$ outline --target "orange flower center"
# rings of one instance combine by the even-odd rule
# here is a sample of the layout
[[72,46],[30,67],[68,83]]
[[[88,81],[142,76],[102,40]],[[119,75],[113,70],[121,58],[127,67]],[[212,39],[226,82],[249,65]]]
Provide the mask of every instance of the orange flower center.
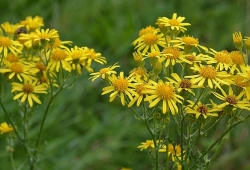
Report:
[[236,64],[240,65],[244,64],[244,61],[242,56],[240,52],[238,51],[232,51],[230,54],[231,58],[233,63]]
[[229,64],[232,62],[232,61],[228,52],[226,51],[222,51],[217,53],[214,55],[215,60],[222,63]]
[[36,65],[36,66],[39,70],[44,71],[46,70],[46,66],[45,66],[40,62],[39,61]]
[[10,47],[12,44],[11,39],[7,37],[0,37],[0,46],[5,47]]
[[205,66],[201,68],[200,75],[205,78],[212,79],[214,79],[216,77],[217,73],[216,69],[212,66]]
[[149,45],[151,45],[156,44],[158,40],[158,36],[152,33],[150,33],[146,34],[143,38],[145,43]]
[[118,79],[114,81],[113,85],[115,90],[121,92],[123,92],[128,89],[128,86],[129,84],[127,79],[123,78],[119,77],[121,78],[118,78]]
[[173,26],[179,26],[180,22],[176,19],[170,19],[169,22],[170,25]]
[[168,100],[174,98],[175,92],[174,88],[172,86],[164,84],[160,84],[160,86],[159,84],[156,90],[158,96],[163,100]]
[[192,54],[189,55],[185,57],[188,61],[194,62],[192,61],[196,61],[196,57]]
[[109,68],[104,68],[99,71],[100,74],[104,74],[109,71]]
[[23,72],[23,68],[22,64],[18,63],[13,63],[10,67],[11,70],[15,73],[19,74]]
[[205,105],[201,105],[197,107],[197,111],[202,114],[206,114],[208,111],[208,107]]
[[27,94],[29,94],[33,92],[33,86],[32,85],[27,83],[28,84],[24,84],[23,88],[23,92]]
[[146,89],[144,86],[144,84],[140,84],[136,87],[136,91],[139,95],[143,95],[142,91]]
[[238,75],[236,75],[234,81],[235,85],[239,87],[247,87],[249,85],[248,81],[247,81],[242,77]]
[[233,95],[228,95],[225,100],[227,102],[231,105],[233,105],[237,104],[237,98]]
[[171,47],[164,49],[163,53],[166,54],[168,54],[168,58],[172,59],[176,59],[180,56],[180,52],[177,48]]
[[190,81],[186,79],[182,79],[184,80],[181,80],[180,85],[181,88],[191,88],[191,84],[192,85]]
[[182,39],[183,42],[187,45],[195,45],[199,44],[199,43],[198,39],[196,39],[192,37],[186,36],[188,37],[184,36]]
[[11,53],[9,53],[6,58],[6,60],[10,62],[11,63],[20,61],[19,60],[19,59],[15,54]]
[[66,52],[64,50],[58,49],[59,50],[55,50],[52,55],[52,58],[57,61],[64,60],[67,56]]

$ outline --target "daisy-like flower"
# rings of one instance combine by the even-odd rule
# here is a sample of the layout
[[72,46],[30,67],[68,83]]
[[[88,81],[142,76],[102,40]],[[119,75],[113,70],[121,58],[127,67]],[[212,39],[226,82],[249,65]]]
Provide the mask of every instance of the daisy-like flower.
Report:
[[177,73],[172,73],[171,76],[175,79],[173,79],[166,77],[170,82],[171,83],[175,84],[176,86],[177,91],[178,93],[182,93],[182,91],[185,96],[186,91],[194,95],[196,94],[190,89],[195,88],[199,88],[199,86],[195,85],[193,85],[191,81],[188,79],[181,79]]
[[38,94],[43,93],[47,94],[47,86],[44,84],[37,84],[37,81],[24,81],[24,83],[19,83],[15,82],[11,83],[12,87],[11,93],[16,92],[18,93],[14,96],[13,100],[16,100],[20,98],[22,99],[20,100],[22,103],[26,101],[29,103],[30,107],[33,107],[33,101],[34,101],[39,104],[41,104],[41,102],[37,95]]
[[165,63],[165,67],[167,67],[171,64],[172,66],[179,62],[184,62],[189,64],[193,64],[192,63],[184,57],[186,56],[182,54],[184,53],[177,48],[175,47],[168,47],[164,49],[162,53],[163,53],[162,57],[160,61],[161,62],[165,60],[166,60]]
[[14,77],[18,78],[18,80],[22,82],[24,80],[22,79],[29,80],[31,79],[30,71],[30,67],[20,62],[14,62],[9,64],[8,63],[8,68],[2,68],[0,69],[0,73],[8,73],[8,78],[11,79],[16,78]]
[[128,77],[124,77],[124,73],[122,72],[120,72],[119,76],[117,76],[114,74],[112,74],[109,78],[109,82],[110,80],[111,85],[102,89],[103,91],[102,95],[112,92],[109,97],[110,97],[109,101],[112,102],[118,95],[120,98],[120,100],[123,106],[124,106],[126,102],[125,101],[125,95],[129,97],[130,101],[131,100],[134,98],[131,96],[137,95],[134,90],[136,85],[136,83],[132,83],[132,82],[134,79],[131,75]]
[[107,63],[105,57],[102,56],[101,53],[94,52],[96,51],[93,49],[91,49],[87,47],[83,47],[84,53],[85,51],[85,56],[80,59],[82,60],[86,60],[86,62],[87,66],[91,66],[92,62],[93,61],[94,61],[100,64],[104,64]]
[[247,56],[243,54],[243,57],[242,54],[240,51],[232,51],[231,53],[230,51],[230,56],[233,64],[232,65],[231,70],[229,70],[233,73],[236,69],[237,70],[237,72],[240,67],[241,71],[244,71],[245,67],[245,57],[247,57]]
[[204,51],[208,51],[208,48],[204,46],[201,46],[199,43],[198,39],[191,36],[183,36],[182,38],[178,37],[176,39],[169,41],[173,43],[178,43],[173,45],[175,46],[173,47],[177,47],[181,49],[182,49],[188,53],[193,49],[193,47],[197,48],[198,50],[203,49]]
[[143,38],[142,37],[147,34],[150,33],[155,34],[159,32],[159,30],[154,27],[150,26],[146,26],[148,27],[142,28],[139,32],[139,37],[135,40],[132,42],[132,45],[136,46],[136,45],[142,41],[143,41]]
[[65,60],[69,62],[71,66],[72,70],[77,70],[78,74],[82,74],[82,70],[83,66],[81,64],[81,58],[85,56],[86,55],[83,49],[79,47],[75,46],[73,47],[75,48],[70,48],[70,51],[67,47],[66,49],[67,53],[67,58]]
[[[41,29],[42,30],[37,29],[33,35],[34,35],[34,39],[33,39],[36,43],[36,41],[40,41],[41,43],[45,42],[49,42],[59,37],[58,32],[54,29],[45,29],[47,30]],[[53,46],[53,41],[52,44]]]
[[50,59],[48,63],[47,68],[48,69],[51,71],[54,71],[59,72],[60,68],[64,68],[63,69],[70,72],[71,70],[71,66],[68,62],[68,61],[64,60],[67,58],[67,53],[65,49],[61,49],[57,48],[58,49],[53,49]]
[[25,26],[28,31],[33,31],[37,29],[40,29],[40,27],[44,26],[43,19],[42,17],[36,16],[33,18],[31,16],[27,16],[29,17],[26,17],[26,19],[21,21],[20,22],[21,25]]
[[89,74],[93,77],[89,78],[93,81],[97,79],[99,77],[100,77],[105,80],[106,79],[108,79],[111,75],[112,74],[116,74],[116,71],[113,69],[120,67],[118,64],[119,63],[115,63],[114,65],[107,67],[103,68],[100,70],[98,71],[100,72],[91,73]]
[[189,114],[194,114],[197,120],[201,115],[202,117],[206,119],[209,116],[218,116],[218,112],[221,111],[221,108],[210,108],[210,104],[204,104],[199,101],[195,106],[195,103],[193,101],[189,100],[186,101],[189,103],[185,109],[186,113]]
[[4,122],[0,124],[0,133],[2,134],[6,133],[11,132],[14,130],[13,127],[9,126],[6,122]]
[[200,74],[188,76],[185,76],[185,78],[191,78],[192,80],[191,79],[192,84],[197,85],[201,87],[207,87],[207,86],[211,88],[211,89],[215,87],[220,87],[220,84],[224,84],[229,85],[229,82],[224,78],[228,78],[231,76],[225,72],[220,72],[215,69],[212,65],[199,65],[195,64],[191,69]]
[[207,64],[216,64],[216,70],[223,71],[223,70],[227,71],[230,67],[232,64],[232,60],[230,56],[230,53],[225,50],[223,50],[219,52],[218,52],[213,49],[209,49],[212,51],[210,52],[214,57],[212,58],[211,56],[207,62]]
[[223,101],[223,103],[217,106],[220,108],[226,108],[224,107],[229,106],[235,108],[244,109],[250,111],[250,104],[248,100],[244,97],[245,93],[245,91],[243,91],[237,95],[234,92],[231,86],[229,86],[228,91],[228,93],[226,93],[224,89],[220,88],[220,93],[214,92],[212,92],[217,98]]
[[164,47],[166,43],[164,38],[164,34],[160,33],[156,33],[152,32],[153,33],[148,33],[139,37],[139,39],[132,44],[138,44],[135,47],[136,51],[141,53],[144,54],[147,52],[151,51],[160,51],[160,50],[159,46]]
[[234,76],[233,79],[234,84],[238,87],[239,87],[243,88],[246,94],[247,99],[250,100],[250,67],[248,66],[249,67],[245,67],[244,72],[240,73],[236,73],[238,74]]
[[135,80],[142,80],[147,81],[148,80],[148,76],[146,72],[147,72],[145,68],[139,67],[133,69],[128,73],[131,74],[137,79]]
[[137,148],[141,149],[139,150],[141,151],[145,149],[149,149],[147,148],[152,149],[154,149],[155,148],[154,143],[154,141],[152,140],[146,140],[146,142],[141,142],[141,146],[140,144]]
[[54,45],[53,43],[52,48],[59,48],[64,49],[67,48],[65,49],[69,48],[65,45],[72,45],[72,41],[61,41],[60,38],[55,38],[54,41]]
[[179,95],[176,94],[174,86],[170,83],[168,82],[164,83],[163,81],[159,81],[158,83],[151,80],[150,80],[147,86],[146,84],[145,87],[146,89],[142,91],[143,94],[147,95],[144,101],[148,101],[150,104],[149,103],[149,108],[151,108],[155,106],[161,101],[162,103],[162,112],[164,115],[167,111],[171,110],[170,111],[173,115],[176,113],[178,113],[178,108],[176,104],[178,103],[182,103],[183,97]]
[[175,30],[179,31],[184,32],[187,30],[184,26],[189,26],[192,24],[188,23],[182,23],[185,19],[185,17],[180,17],[182,16],[177,17],[177,13],[174,13],[171,19],[170,19],[166,17],[159,17],[156,24],[160,27],[168,27],[172,30],[175,31]]
[[15,32],[20,26],[20,24],[10,24],[9,22],[5,22],[1,24],[1,26],[5,32],[6,33],[9,35],[13,35]]
[[137,107],[139,107],[139,106],[145,97],[145,94],[142,93],[143,90],[146,90],[146,83],[142,83],[144,82],[141,83],[136,85],[135,89],[135,93],[136,93],[138,94],[134,96],[133,99],[129,102],[128,107],[131,107],[136,102]]
[[241,32],[234,32],[232,36],[233,37],[233,41],[235,45],[235,46],[238,50],[242,49],[243,45],[243,41],[242,37]]
[[21,44],[17,41],[15,41],[8,37],[2,36],[0,36],[0,53],[3,54],[4,58],[5,56],[6,58],[9,51],[16,55],[19,53],[21,53],[23,47],[22,44]]
[[[191,62],[192,66],[194,63],[204,63],[202,62],[207,63],[205,62],[211,59],[209,58],[213,58],[209,56],[201,53],[198,54],[194,52],[192,53],[190,53],[185,55],[185,59],[189,61],[190,62]],[[189,63],[187,63],[189,64],[191,63]]]

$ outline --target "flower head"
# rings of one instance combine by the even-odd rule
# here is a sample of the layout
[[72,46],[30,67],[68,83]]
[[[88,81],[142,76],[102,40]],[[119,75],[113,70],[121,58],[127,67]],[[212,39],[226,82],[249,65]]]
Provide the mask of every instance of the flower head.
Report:
[[100,70],[98,71],[100,72],[91,73],[89,74],[93,77],[91,77],[92,81],[96,80],[98,77],[102,77],[100,78],[105,79],[110,78],[108,77],[112,74],[116,74],[116,71],[113,69],[120,67],[118,64],[119,63],[115,63],[114,65],[107,67],[103,68]]
[[132,83],[132,82],[134,79],[131,75],[128,77],[124,77],[124,73],[122,72],[120,72],[119,76],[117,76],[113,74],[109,77],[109,80],[111,84],[110,86],[105,87],[102,89],[103,91],[102,95],[112,92],[110,95],[110,100],[108,101],[112,102],[116,97],[117,96],[119,96],[121,101],[122,105],[125,105],[125,96],[128,96],[131,101],[134,98],[131,96],[136,95],[137,95],[134,90],[136,83]]
[[146,102],[147,100],[150,104],[149,103],[149,108],[156,106],[161,100],[162,104],[162,113],[164,114],[168,111],[170,111],[173,115],[176,113],[178,113],[178,108],[176,104],[178,103],[182,103],[183,97],[180,96],[175,93],[175,89],[173,85],[172,84],[168,82],[164,83],[163,81],[159,81],[158,83],[151,80],[150,80],[147,86],[146,84],[145,87],[146,89],[141,92],[146,95],[148,96],[145,99]]
[[31,16],[27,16],[29,17],[26,17],[26,19],[21,21],[20,24],[26,27],[27,30],[32,31],[37,30],[35,29],[40,29],[40,27],[44,26],[43,19],[42,17],[36,16],[33,18]]
[[242,49],[243,45],[243,43],[242,39],[243,41],[242,37],[241,32],[234,32],[233,35],[233,41],[235,45],[235,46],[238,50]]
[[8,37],[2,36],[0,36],[0,53],[2,53],[4,57],[7,57],[7,55],[9,51],[16,55],[19,53],[21,53],[22,48],[23,46],[17,41],[15,41]]
[[44,84],[36,84],[39,82],[35,81],[24,81],[23,83],[19,83],[15,82],[11,83],[12,87],[11,93],[12,92],[19,92],[14,96],[13,100],[16,100],[20,98],[22,99],[20,100],[22,103],[26,101],[29,103],[30,107],[33,107],[33,101],[34,101],[39,104],[41,104],[41,102],[37,95],[38,94],[43,93],[47,93],[47,86]]
[[14,130],[13,127],[9,126],[6,122],[4,122],[0,124],[0,133],[2,134],[6,133],[11,132]]
[[212,53],[214,57],[212,58],[213,57],[208,58],[207,64],[216,64],[216,70],[223,71],[223,70],[227,71],[230,67],[232,64],[232,60],[230,56],[230,53],[225,50],[220,51],[218,52],[212,49],[211,50],[211,55]]

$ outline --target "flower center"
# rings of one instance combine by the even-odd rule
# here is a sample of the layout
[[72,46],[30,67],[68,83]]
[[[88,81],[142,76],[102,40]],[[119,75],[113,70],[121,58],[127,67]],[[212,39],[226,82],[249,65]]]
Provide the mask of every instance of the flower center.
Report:
[[58,49],[59,50],[55,50],[52,55],[52,58],[57,61],[64,60],[65,59],[67,55],[64,50]]
[[73,52],[72,53],[71,55],[73,59],[78,59],[82,57],[83,55],[83,53],[79,50],[77,50]]
[[185,57],[188,61],[194,62],[192,61],[196,61],[196,57],[192,54],[189,55]]
[[216,69],[212,66],[208,65],[210,66],[205,66],[201,68],[200,75],[203,77],[210,79],[214,79],[216,77],[217,73]]
[[12,53],[8,53],[7,58],[6,56],[6,60],[10,62],[10,63],[17,62],[18,62],[19,58],[14,54]]
[[109,68],[104,68],[99,71],[100,74],[104,74],[109,71]]
[[129,84],[127,79],[123,78],[118,78],[118,79],[114,81],[113,85],[115,90],[120,92],[124,92],[128,87],[128,83]]
[[197,111],[202,114],[206,114],[208,111],[208,107],[205,105],[200,105],[199,107],[198,105]]
[[215,60],[222,63],[229,64],[232,62],[232,61],[228,52],[224,50],[224,51],[219,52],[214,55]]
[[12,44],[11,39],[7,37],[0,37],[0,46],[5,47],[10,47]]
[[11,70],[15,73],[19,74],[23,72],[23,68],[22,64],[18,63],[13,63],[10,67]]
[[43,39],[47,39],[51,37],[49,35],[45,33],[42,33],[38,35],[39,37],[39,38]]
[[189,80],[185,79],[183,79],[182,81],[181,79],[180,86],[182,88],[191,88],[191,82]]
[[173,87],[169,85],[163,84],[162,85],[158,85],[157,89],[156,90],[157,93],[159,97],[163,100],[168,100],[173,98],[175,93],[175,91]]
[[155,28],[151,26],[147,26],[149,27],[144,28],[139,31],[139,36],[142,36],[147,34],[150,33],[154,32]]
[[233,95],[228,95],[225,100],[227,102],[231,105],[233,105],[237,104],[237,98]]
[[136,91],[139,95],[143,95],[142,91],[146,89],[144,86],[144,84],[139,84],[138,86],[137,84]]
[[173,26],[179,26],[180,22],[176,19],[170,19],[169,22],[170,25]]
[[33,86],[30,84],[24,84],[23,88],[23,92],[27,94],[29,94],[33,92]]
[[240,65],[244,64],[244,61],[242,56],[240,52],[238,51],[232,51],[230,54],[231,58],[233,63],[236,64]]
[[180,56],[180,52],[177,48],[171,47],[164,49],[163,53],[165,54],[170,54],[172,55],[167,55],[168,57],[168,58],[172,59],[176,59]]
[[199,43],[198,39],[196,39],[192,37],[187,36],[187,38],[185,35],[182,39],[183,42],[187,45],[194,45],[199,44]]
[[156,44],[156,43],[158,40],[158,39],[157,35],[150,33],[146,34],[143,38],[145,43],[149,45]]
[[46,66],[45,66],[40,62],[39,61],[36,65],[36,66],[39,70],[44,71],[46,70]]
[[238,75],[236,75],[234,81],[235,85],[239,87],[247,87],[249,84],[244,78]]

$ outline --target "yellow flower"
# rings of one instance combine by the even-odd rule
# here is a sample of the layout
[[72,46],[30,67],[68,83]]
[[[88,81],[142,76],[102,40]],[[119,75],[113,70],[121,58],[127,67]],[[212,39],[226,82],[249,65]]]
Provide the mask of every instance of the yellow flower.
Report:
[[64,60],[67,61],[70,63],[72,70],[77,70],[78,74],[82,74],[82,70],[83,66],[81,64],[81,58],[82,58],[86,55],[83,49],[79,47],[75,46],[73,46],[75,47],[70,49],[70,51],[68,48],[64,48],[66,49],[67,56],[68,57]]
[[39,98],[38,98],[36,94],[39,93],[47,93],[47,86],[44,84],[38,84],[37,86],[37,81],[24,81],[24,83],[22,84],[15,82],[11,83],[12,87],[11,93],[12,92],[19,92],[14,96],[13,100],[16,100],[20,98],[22,99],[20,100],[22,103],[28,100],[28,102],[31,108],[33,105],[33,99],[36,103],[41,104],[41,102]]
[[235,45],[235,46],[238,50],[242,49],[243,45],[242,37],[241,32],[234,32],[233,35],[233,41]]
[[187,30],[184,26],[189,26],[192,24],[188,23],[182,23],[185,19],[185,17],[177,17],[177,15],[178,14],[174,13],[171,19],[170,19],[166,17],[159,17],[156,24],[160,26],[158,27],[169,27],[170,29],[175,31],[175,30],[179,31],[184,32]]
[[47,69],[51,69],[49,70],[52,71],[56,70],[56,72],[60,72],[58,71],[62,68],[65,70],[70,72],[71,71],[71,67],[69,63],[68,62],[67,60],[66,62],[67,54],[67,53],[65,49],[61,49],[57,48],[58,49],[53,49],[49,62],[47,66]]
[[199,101],[195,106],[195,103],[193,101],[189,100],[186,101],[190,104],[185,108],[186,113],[191,114],[195,114],[196,119],[197,119],[201,116],[202,116],[206,119],[209,116],[218,116],[218,112],[222,110],[219,108],[209,108],[210,104],[204,104]]
[[41,29],[42,30],[37,29],[33,35],[34,36],[34,40],[35,42],[38,41],[42,42],[43,41],[49,41],[54,40],[54,39],[59,37],[58,32],[54,29],[45,29],[47,30]]
[[56,38],[54,39],[54,43],[52,47],[53,48],[60,48],[62,49],[67,48],[65,49],[69,48],[64,45],[71,45],[72,43],[72,41],[61,41],[60,38]]
[[176,39],[170,41],[170,42],[175,43],[177,43],[172,46],[177,47],[186,51],[186,52],[190,52],[194,46],[196,48],[199,50],[199,49],[203,49],[204,51],[208,51],[208,48],[204,46],[199,45],[199,43],[198,39],[195,38],[191,36],[182,36],[184,37],[179,38],[181,37],[177,37]]
[[195,85],[193,85],[191,81],[187,79],[181,79],[177,73],[172,73],[171,76],[175,79],[168,78],[167,76],[167,78],[170,82],[171,83],[175,84],[176,86],[177,92],[179,93],[187,91],[190,93],[192,93],[194,95],[196,94],[190,89],[195,88],[199,88],[199,86]]
[[129,97],[130,101],[131,100],[134,98],[131,96],[136,95],[137,95],[134,90],[136,83],[132,83],[132,82],[134,79],[131,75],[128,77],[124,77],[124,73],[122,72],[121,71],[118,77],[116,75],[112,74],[109,78],[111,85],[102,89],[103,91],[102,95],[112,92],[110,95],[110,100],[108,101],[112,102],[116,97],[117,96],[119,96],[121,101],[122,105],[125,105],[125,95]]
[[229,82],[224,79],[230,77],[230,75],[225,72],[219,72],[211,65],[199,65],[195,64],[191,69],[200,74],[188,76],[185,76],[185,78],[191,78],[192,80],[191,79],[192,84],[196,85],[196,84],[201,87],[207,87],[207,86],[211,88],[211,89],[215,87],[220,87],[220,84],[229,84]]
[[14,130],[13,127],[9,126],[6,122],[4,122],[0,124],[0,133],[2,134],[6,133],[11,132]]
[[143,90],[147,90],[146,89],[145,87],[146,83],[140,83],[142,84],[137,84],[135,88],[135,93],[137,93],[137,96],[136,94],[130,102],[129,101],[128,107],[131,107],[137,100],[136,106],[137,104],[137,108],[138,107],[145,97],[145,94],[142,93]]
[[23,47],[22,44],[21,44],[17,41],[15,41],[8,37],[2,36],[0,36],[0,53],[2,53],[4,57],[7,57],[7,55],[9,51],[16,55],[19,53],[21,53]]
[[99,69],[99,72],[89,74],[93,77],[91,77],[92,81],[93,81],[99,77],[102,77],[102,79],[106,79],[112,74],[116,74],[116,70],[115,72],[114,69],[120,67],[118,64],[119,63],[116,63],[112,66],[106,67],[101,69],[100,71]]
[[248,100],[244,97],[245,93],[245,91],[241,91],[237,96],[230,85],[228,89],[228,93],[226,93],[224,89],[220,88],[220,93],[214,92],[212,92],[217,98],[223,101],[223,103],[217,106],[220,108],[225,108],[226,106],[230,106],[234,108],[236,108],[248,110],[250,111],[250,104]]
[[211,51],[210,53],[215,57],[211,58],[213,57],[208,58],[207,64],[214,64],[215,62],[216,66],[216,70],[223,71],[223,70],[227,71],[230,67],[232,64],[232,60],[230,56],[230,53],[225,50],[223,50],[219,52],[215,51],[214,49],[210,49]]
[[166,60],[165,63],[165,67],[167,67],[171,64],[172,66],[176,64],[176,63],[183,62],[190,64],[192,64],[192,62],[191,62],[184,57],[187,55],[183,55],[183,51],[180,51],[178,48],[174,47],[168,47],[164,49],[162,53],[163,53],[162,57],[163,56],[160,60],[161,63],[162,61]]
[[160,51],[159,46],[164,47],[166,43],[164,38],[164,34],[160,33],[157,31],[153,32],[151,32],[144,34],[137,39],[132,43],[134,45],[137,52],[141,52],[143,54],[150,51]]
[[86,62],[87,66],[91,66],[92,62],[93,61],[94,61],[100,64],[104,64],[107,63],[105,57],[102,56],[101,53],[96,53],[94,49],[91,49],[87,47],[83,47],[84,53],[85,51],[85,56],[80,59],[83,60],[87,60]]
[[241,55],[243,54],[239,51],[231,51],[230,54],[231,59],[233,64],[232,65],[231,70],[232,74],[236,69],[238,71],[240,67],[241,71],[244,71],[245,67],[245,59],[246,55],[245,54]]
[[10,24],[9,22],[5,22],[1,24],[1,26],[5,32],[6,33],[12,35],[14,34],[16,30],[20,27],[20,24]]
[[141,151],[148,148],[150,149],[154,149],[155,148],[154,143],[154,141],[152,140],[146,140],[146,142],[141,142],[141,146],[140,144],[137,148],[141,149],[139,150]]
[[20,21],[20,24],[25,26],[28,31],[33,31],[37,29],[40,29],[41,26],[44,26],[43,19],[42,17],[36,16],[33,18],[31,16],[27,16],[25,20]]
[[168,82],[164,83],[163,81],[159,81],[158,83],[151,80],[150,80],[148,84],[149,85],[145,85],[146,90],[143,90],[142,93],[147,95],[147,98],[146,96],[145,101],[147,101],[151,104],[149,104],[149,108],[156,106],[161,100],[162,102],[162,110],[163,114],[170,110],[170,111],[173,115],[176,113],[178,113],[178,108],[176,104],[177,103],[182,103],[183,97],[180,96],[175,93],[175,89],[173,85],[172,84]]
[[31,78],[31,74],[30,70],[31,71],[29,66],[25,65],[21,62],[14,62],[6,65],[8,65],[8,68],[4,68],[0,69],[0,73],[6,73],[10,74],[8,76],[9,79],[18,78],[21,83],[23,79],[28,80],[32,79]]

